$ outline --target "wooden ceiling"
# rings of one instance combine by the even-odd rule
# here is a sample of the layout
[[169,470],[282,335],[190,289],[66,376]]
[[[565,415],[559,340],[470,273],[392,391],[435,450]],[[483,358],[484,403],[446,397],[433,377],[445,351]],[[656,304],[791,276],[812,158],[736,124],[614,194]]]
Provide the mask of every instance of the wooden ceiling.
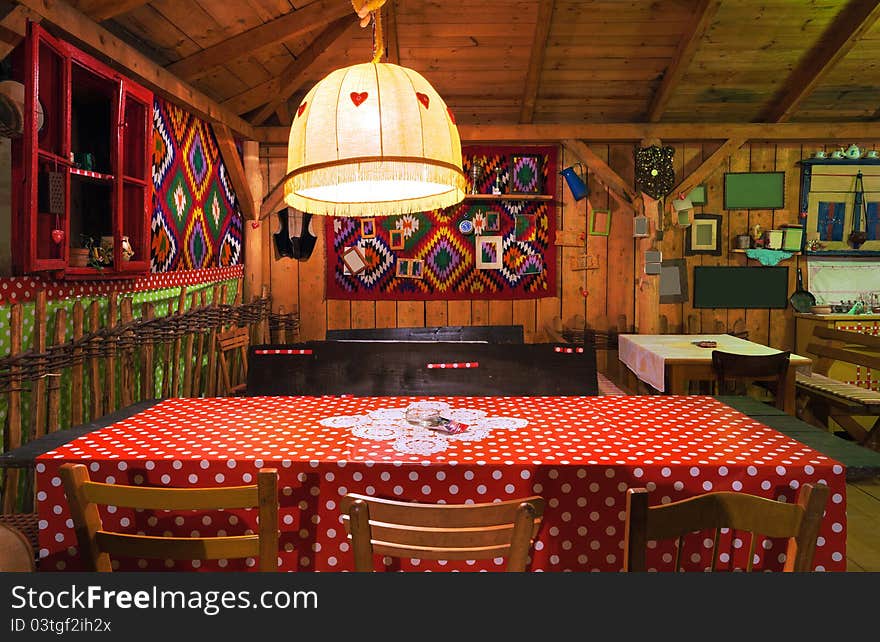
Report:
[[[466,2],[431,0],[388,0],[384,12],[388,60],[422,72],[451,107],[461,125],[548,123],[861,121],[880,120],[880,0],[477,0]],[[372,52],[371,30],[359,28],[350,0],[69,0],[72,5],[159,64],[253,125],[286,125],[300,99],[316,81],[335,68],[370,60]]]

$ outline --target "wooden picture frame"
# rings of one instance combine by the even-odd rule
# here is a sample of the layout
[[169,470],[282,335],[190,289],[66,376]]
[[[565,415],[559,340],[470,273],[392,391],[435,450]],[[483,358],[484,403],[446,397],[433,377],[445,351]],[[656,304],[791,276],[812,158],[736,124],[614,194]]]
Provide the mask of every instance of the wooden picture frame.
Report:
[[389,230],[389,246],[391,250],[401,250],[405,249],[405,238],[403,230],[397,228]]
[[477,269],[501,269],[503,264],[503,236],[477,236],[475,240],[475,256]]
[[409,278],[411,275],[411,260],[404,258],[398,258],[396,264],[396,271],[395,275],[400,278]]
[[659,303],[663,304],[670,303],[680,303],[688,301],[688,277],[687,261],[684,259],[668,259],[661,261],[660,266],[659,293]]
[[367,264],[366,259],[361,249],[355,245],[344,249],[341,257],[344,265],[347,271],[350,275],[356,275],[363,271],[367,268]]
[[361,232],[361,238],[365,239],[370,238],[375,238],[376,234],[376,222],[375,218],[369,217],[371,218],[363,218],[360,220]]
[[722,216],[713,214],[695,214],[691,225],[685,233],[685,255],[696,255],[700,254],[721,256],[721,228]]
[[539,194],[543,192],[543,156],[539,154],[511,154],[509,166],[510,172],[508,186],[508,193],[515,194]]
[[499,212],[493,211],[486,211],[486,220],[485,229],[486,231],[497,232],[501,230],[501,225],[500,221],[501,215]]
[[596,236],[610,236],[611,218],[611,213],[610,209],[591,209],[590,216],[589,234]]

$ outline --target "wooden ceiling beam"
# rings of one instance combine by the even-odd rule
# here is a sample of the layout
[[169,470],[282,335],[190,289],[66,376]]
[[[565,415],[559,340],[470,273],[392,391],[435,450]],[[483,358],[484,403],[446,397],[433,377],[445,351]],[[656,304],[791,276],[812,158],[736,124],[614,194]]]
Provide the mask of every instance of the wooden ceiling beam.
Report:
[[223,124],[214,124],[213,129],[220,153],[227,171],[229,178],[236,195],[236,199],[243,216],[247,220],[256,220],[257,216],[254,201],[244,168],[243,163],[236,146],[233,134],[229,127]]
[[567,150],[591,170],[594,176],[609,192],[612,197],[625,209],[634,214],[637,194],[634,188],[630,186],[609,166],[581,140],[569,139],[561,141]]
[[880,0],[852,0],[842,10],[827,28],[817,43],[802,59],[785,81],[773,100],[762,112],[758,119],[762,122],[780,123],[788,121],[797,110],[803,100],[807,98],[828,73],[874,25],[880,17]]
[[536,22],[520,112],[519,123],[531,123],[534,115],[535,106],[543,68],[546,45],[550,30],[554,8],[555,0],[541,0],[537,10]]
[[15,0],[21,5],[26,7],[76,40],[102,55],[110,65],[125,72],[159,94],[182,103],[193,113],[210,122],[224,124],[248,139],[258,139],[258,133],[254,127],[191,86],[184,82],[68,4],[59,0]]
[[[667,142],[721,140],[740,138],[749,140],[784,141],[814,141],[821,142],[847,140],[880,141],[880,122],[853,122],[845,123],[805,122],[799,123],[616,123],[577,124],[458,125],[461,141],[469,143],[543,143],[568,139],[609,142],[635,142],[651,138],[659,138]],[[271,144],[287,144],[290,128],[276,127],[257,128],[262,141]]]
[[661,118],[675,89],[687,71],[702,40],[721,4],[720,0],[701,0],[693,12],[693,19],[679,42],[675,53],[663,76],[660,84],[653,96],[647,112],[647,122],[658,122]]
[[354,21],[355,15],[350,0],[319,0],[297,11],[293,11],[186,57],[168,66],[167,70],[184,79],[190,80],[203,76],[215,68],[236,59],[275,45],[286,42],[322,27],[345,16]]
[[150,0],[80,0],[73,4],[77,9],[97,22],[107,20],[122,14],[127,13],[139,7],[149,3]]
[[338,19],[326,27],[317,37],[299,56],[296,60],[283,71],[279,78],[279,87],[277,92],[270,96],[269,102],[258,111],[250,121],[256,125],[262,124],[277,108],[280,104],[288,100],[304,83],[304,77],[324,52],[336,42],[349,27],[357,23],[347,16]]
[[26,35],[27,31],[27,22],[29,19],[36,22],[40,21],[41,17],[35,14],[23,5],[16,6],[0,20],[0,60],[5,59]]
[[747,141],[742,138],[732,138],[727,140],[692,172],[684,179],[670,192],[670,196],[677,198],[679,194],[687,194],[694,188],[702,183],[716,170],[733,154],[743,146]]

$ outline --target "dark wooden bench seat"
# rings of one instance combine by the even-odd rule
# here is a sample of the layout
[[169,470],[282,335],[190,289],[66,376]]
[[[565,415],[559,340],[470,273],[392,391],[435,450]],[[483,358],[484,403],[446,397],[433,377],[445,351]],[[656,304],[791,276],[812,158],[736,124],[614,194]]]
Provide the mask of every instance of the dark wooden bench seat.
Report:
[[[797,393],[805,399],[806,403],[800,414],[826,426],[829,418],[838,423],[858,443],[875,450],[880,450],[880,392],[828,377],[829,370],[836,360],[880,371],[880,337],[818,326],[814,327],[813,340],[807,345],[807,351],[819,357],[814,363],[811,375],[798,374],[796,380]],[[877,417],[867,429],[854,418],[861,416]]]
[[250,347],[247,392],[248,396],[348,394],[363,396],[413,396],[432,395],[465,396],[531,396],[598,395],[595,351],[582,346],[551,344],[502,344],[475,342],[416,341],[412,342],[355,340],[351,341],[323,341],[278,345],[254,345]]

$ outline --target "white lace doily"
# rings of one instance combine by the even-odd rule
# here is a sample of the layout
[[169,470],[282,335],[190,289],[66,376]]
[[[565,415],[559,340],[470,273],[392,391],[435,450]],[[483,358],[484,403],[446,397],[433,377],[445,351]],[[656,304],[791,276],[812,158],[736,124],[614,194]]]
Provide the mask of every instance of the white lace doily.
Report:
[[447,439],[439,435],[433,434],[414,434],[398,438],[394,443],[394,449],[399,452],[407,454],[427,455],[444,451],[448,448],[448,443]]
[[365,439],[384,441],[398,438],[405,434],[405,428],[398,424],[391,423],[387,422],[358,425],[350,429],[351,433],[355,436]]
[[482,428],[489,430],[502,429],[512,430],[522,428],[528,425],[528,421],[524,419],[512,417],[486,417],[476,422],[473,427]]
[[335,416],[322,419],[317,423],[327,427],[340,428],[349,428],[358,425],[368,424],[372,420],[367,416],[360,415],[356,416]]
[[[480,441],[488,437],[493,430],[513,430],[526,427],[529,421],[515,417],[487,417],[486,411],[472,408],[451,408],[448,403],[437,401],[418,401],[405,408],[387,408],[373,410],[364,415],[345,415],[329,417],[319,420],[319,424],[327,427],[348,429],[354,437],[367,440],[392,442],[392,446],[395,451],[406,454],[428,455],[446,450],[452,441],[465,442]],[[407,410],[412,409],[440,413],[443,417],[466,425],[467,429],[460,433],[448,434],[412,424],[406,420]]]

